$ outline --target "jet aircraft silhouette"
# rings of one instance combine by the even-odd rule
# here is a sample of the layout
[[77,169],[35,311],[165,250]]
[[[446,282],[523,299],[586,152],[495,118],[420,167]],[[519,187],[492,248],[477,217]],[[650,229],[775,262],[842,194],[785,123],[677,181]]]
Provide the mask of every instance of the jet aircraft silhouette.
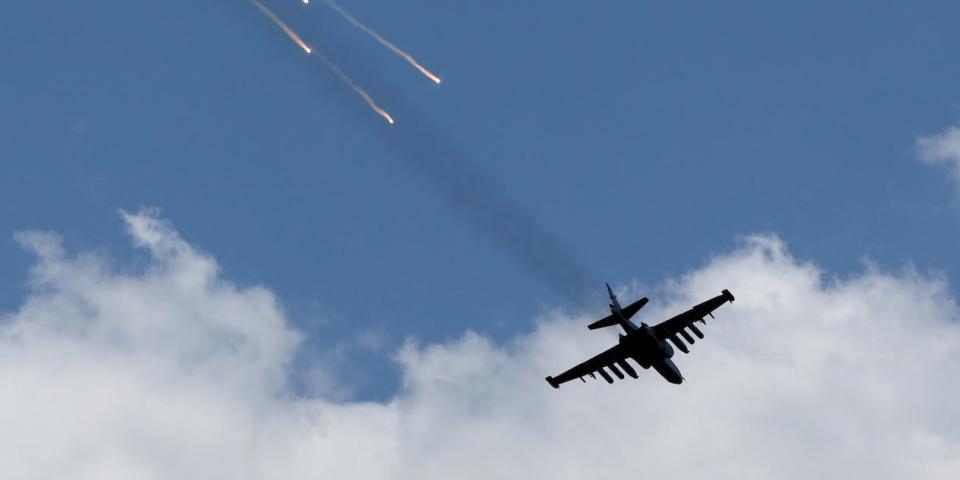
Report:
[[684,378],[671,359],[674,353],[671,343],[685,353],[689,353],[688,347],[679,339],[678,334],[689,344],[695,343],[694,338],[684,329],[688,329],[699,339],[705,338],[701,330],[693,323],[698,321],[706,325],[705,316],[714,318],[712,312],[725,303],[734,301],[734,296],[726,289],[719,295],[703,302],[686,311],[652,327],[642,322],[639,327],[629,320],[650,300],[644,297],[622,309],[609,284],[607,288],[611,300],[610,309],[612,314],[589,325],[590,331],[619,324],[625,333],[620,335],[618,344],[555,377],[547,376],[546,381],[555,388],[568,381],[588,375],[594,378],[597,373],[609,383],[613,383],[613,378],[605,371],[604,366],[620,379],[625,379],[623,371],[634,378],[638,378],[637,371],[626,361],[630,357],[644,369],[652,367],[670,383],[681,384]]

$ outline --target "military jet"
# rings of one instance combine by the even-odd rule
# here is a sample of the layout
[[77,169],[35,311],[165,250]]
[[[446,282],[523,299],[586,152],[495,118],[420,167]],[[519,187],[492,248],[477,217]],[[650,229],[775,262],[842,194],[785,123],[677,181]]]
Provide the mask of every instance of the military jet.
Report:
[[608,283],[607,288],[611,302],[610,306],[611,314],[589,325],[590,330],[617,325],[621,326],[625,333],[620,335],[618,344],[555,377],[547,376],[546,381],[555,388],[566,382],[577,378],[585,382],[583,377],[588,375],[594,379],[598,373],[607,383],[613,383],[613,378],[605,371],[604,366],[620,379],[624,379],[624,372],[634,378],[638,377],[637,372],[626,360],[631,358],[644,369],[652,367],[670,383],[679,384],[684,380],[681,373],[671,359],[674,353],[671,343],[684,353],[689,353],[688,347],[679,339],[678,334],[689,344],[695,343],[694,338],[684,329],[689,329],[697,338],[702,339],[704,335],[694,322],[706,323],[705,316],[714,318],[712,312],[728,301],[733,302],[735,297],[725,288],[721,294],[695,306],[689,310],[652,327],[642,322],[639,327],[629,320],[649,301],[645,296],[623,309]]

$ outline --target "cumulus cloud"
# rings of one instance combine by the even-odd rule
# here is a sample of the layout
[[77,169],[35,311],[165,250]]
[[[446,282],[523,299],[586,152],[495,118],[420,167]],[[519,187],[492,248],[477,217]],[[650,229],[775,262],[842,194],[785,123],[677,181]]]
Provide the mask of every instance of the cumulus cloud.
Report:
[[681,277],[664,281],[656,298],[641,315],[651,323],[728,287],[738,296],[705,329],[707,338],[676,359],[688,382],[672,386],[648,370],[637,381],[573,383],[554,391],[542,380],[611,344],[614,332],[587,332],[586,319],[545,312],[532,333],[499,344],[471,331],[452,343],[422,344],[410,339],[396,355],[403,377],[401,390],[386,403],[346,401],[298,396],[285,387],[301,337],[268,289],[236,287],[221,277],[215,260],[186,243],[152,211],[123,215],[135,244],[147,250],[151,262],[142,272],[117,271],[97,255],[65,253],[57,236],[45,233],[19,233],[18,241],[36,254],[29,297],[0,323],[0,475],[4,478],[242,479],[353,478],[397,479],[468,478],[795,478],[951,478],[960,468],[960,334],[958,308],[943,279],[909,270],[890,274],[873,269],[847,278],[830,278],[814,264],[793,258],[781,240],[772,236],[748,237],[738,248]]
[[930,136],[919,137],[917,141],[917,148],[920,159],[927,163],[935,165],[942,165],[949,169],[953,178],[960,188],[960,127],[951,127],[941,132]]

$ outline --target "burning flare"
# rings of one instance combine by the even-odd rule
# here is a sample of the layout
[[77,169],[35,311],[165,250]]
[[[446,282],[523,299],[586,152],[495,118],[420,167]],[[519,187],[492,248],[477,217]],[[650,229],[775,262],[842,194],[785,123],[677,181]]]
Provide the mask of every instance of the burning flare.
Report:
[[[400,56],[424,75],[434,82],[439,85],[442,82],[440,78],[418,63],[411,55],[397,47],[374,31],[360,22],[341,7],[333,0],[326,0],[327,5],[339,14],[350,23],[356,27],[369,35],[394,53]],[[308,0],[303,0],[306,4]]]
[[[287,34],[289,38],[295,42],[299,46],[308,54],[312,53],[311,47],[297,34],[271,11],[265,6],[257,0],[251,0],[249,1],[262,12],[266,16],[271,20]],[[306,4],[308,0],[305,1]]]
[[323,64],[327,66],[336,76],[365,100],[369,107],[382,117],[390,124],[394,124],[394,120],[391,115],[378,105],[376,103],[369,94],[360,87],[350,78],[335,64],[324,55],[316,51],[315,54]]
[[[315,54],[323,64],[327,66],[337,77],[364,99],[371,109],[381,116],[391,125],[394,123],[392,116],[378,105],[376,103],[369,94],[360,87],[350,78],[335,64],[324,55],[318,52],[314,52],[308,44],[297,34],[271,11],[265,6],[257,0],[250,0],[250,2],[279,27],[299,46],[308,54]],[[308,4],[310,0],[303,0],[303,4]]]

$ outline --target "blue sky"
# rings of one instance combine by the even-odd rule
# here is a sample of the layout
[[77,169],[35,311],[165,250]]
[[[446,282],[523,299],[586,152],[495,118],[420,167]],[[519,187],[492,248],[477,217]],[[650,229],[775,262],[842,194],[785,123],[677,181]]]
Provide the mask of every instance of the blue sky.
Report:
[[[441,341],[471,329],[501,339],[531,329],[530,317],[553,306],[571,306],[497,240],[498,232],[477,223],[445,193],[442,177],[413,169],[400,151],[452,152],[459,162],[477,169],[525,215],[563,244],[597,282],[657,284],[733,247],[740,235],[766,231],[780,235],[798,257],[813,259],[838,276],[861,270],[864,257],[894,269],[913,262],[920,270],[942,271],[956,285],[960,267],[955,248],[960,228],[955,191],[945,172],[916,161],[915,139],[955,124],[960,116],[960,63],[955,61],[960,7],[956,2],[810,2],[786,6],[756,1],[718,4],[534,2],[342,2],[352,13],[413,54],[445,80],[438,88],[317,2],[307,7],[294,0],[265,2],[317,49],[327,54],[398,118],[390,130],[313,58],[305,55],[246,2],[15,2],[0,17],[0,158],[4,164],[0,182],[0,304],[6,311],[22,303],[31,259],[12,239],[13,231],[40,229],[61,232],[72,249],[109,251],[118,265],[137,265],[139,254],[128,247],[117,210],[158,206],[190,243],[217,256],[226,277],[242,285],[264,284],[276,292],[295,323],[321,347],[369,330],[383,333],[388,352],[405,336]],[[363,395],[382,396],[395,385],[379,353],[359,359]],[[596,284],[597,311],[603,308],[602,284]]]

